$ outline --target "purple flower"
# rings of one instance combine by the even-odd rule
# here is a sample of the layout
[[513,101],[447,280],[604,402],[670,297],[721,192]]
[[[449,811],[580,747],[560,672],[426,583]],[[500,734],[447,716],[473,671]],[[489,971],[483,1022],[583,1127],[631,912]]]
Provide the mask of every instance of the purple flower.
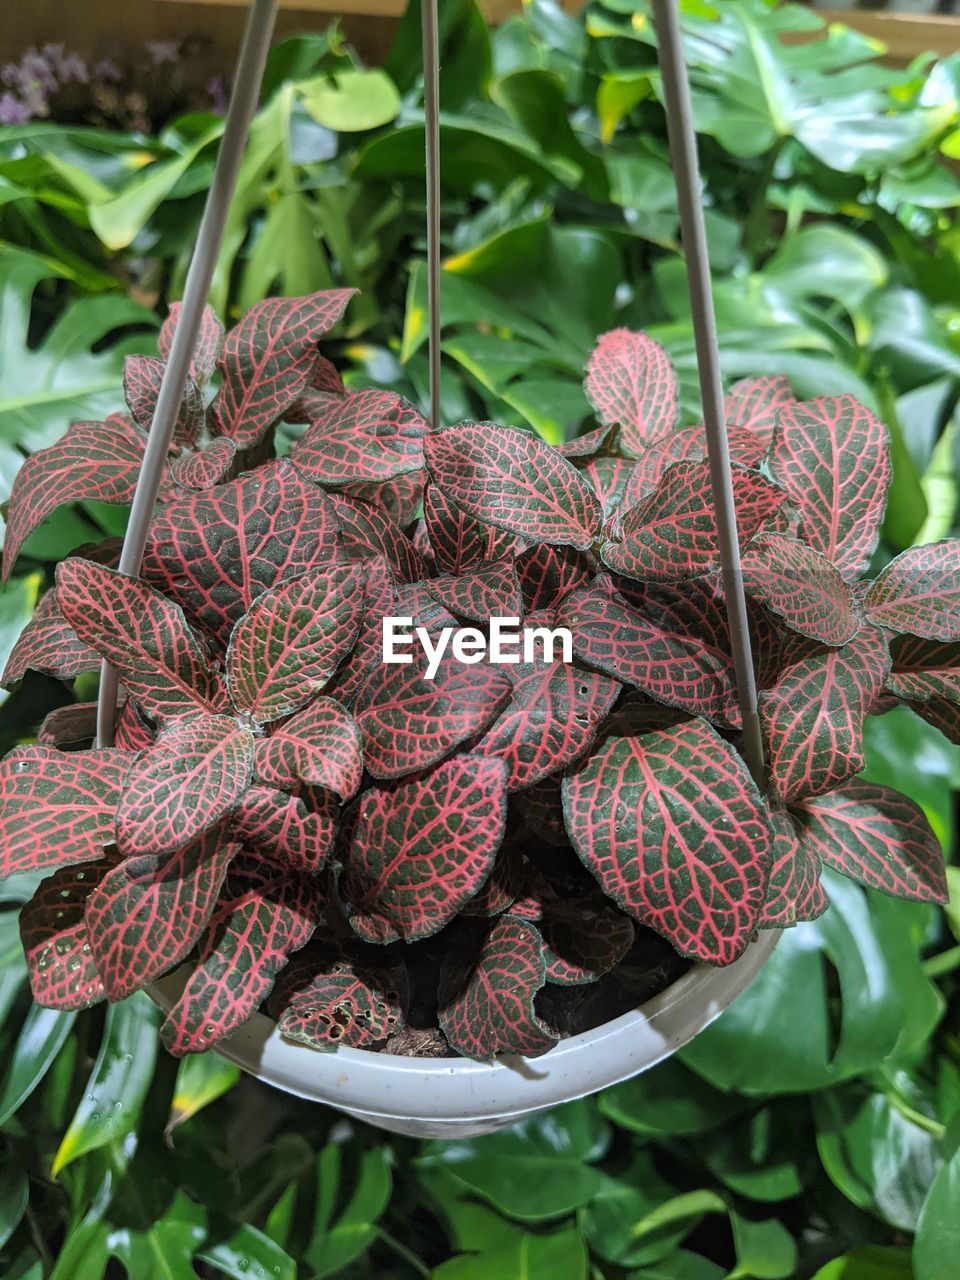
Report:
[[58,73],[62,84],[75,83],[84,84],[89,81],[89,74],[86,62],[78,54],[71,54],[62,60],[58,69]]
[[211,78],[207,83],[206,90],[210,100],[210,109],[214,114],[225,115],[228,109],[229,101],[223,76],[218,75]]
[[96,80],[113,83],[119,82],[122,78],[122,72],[118,65],[110,58],[105,58],[98,61],[92,69],[93,76]]
[[0,96],[0,125],[7,126],[25,123],[31,118],[31,114],[25,105],[8,90]]
[[148,41],[145,45],[150,63],[155,67],[176,62],[179,54],[179,47],[177,43],[172,41]]
[[24,53],[21,60],[20,69],[21,85],[25,88],[31,84],[41,89],[46,93],[55,90],[58,86],[58,81],[49,62],[34,47]]

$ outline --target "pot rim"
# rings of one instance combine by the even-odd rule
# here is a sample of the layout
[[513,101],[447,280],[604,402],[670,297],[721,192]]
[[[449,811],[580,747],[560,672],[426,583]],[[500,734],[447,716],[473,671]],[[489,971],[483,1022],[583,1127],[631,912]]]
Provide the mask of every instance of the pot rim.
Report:
[[[283,1038],[274,1021],[259,1013],[214,1047],[215,1051],[262,1081],[301,1098],[339,1107],[371,1121],[473,1122],[507,1120],[573,1100],[628,1079],[674,1053],[707,1026],[749,985],[777,946],[780,930],[763,931],[734,963],[721,968],[699,963],[641,1006],[609,1022],[563,1040],[541,1057],[528,1059],[503,1054],[491,1065],[464,1058],[416,1058],[345,1047],[326,1052]],[[192,969],[184,966],[147,987],[148,994],[165,1013],[174,1005]]]

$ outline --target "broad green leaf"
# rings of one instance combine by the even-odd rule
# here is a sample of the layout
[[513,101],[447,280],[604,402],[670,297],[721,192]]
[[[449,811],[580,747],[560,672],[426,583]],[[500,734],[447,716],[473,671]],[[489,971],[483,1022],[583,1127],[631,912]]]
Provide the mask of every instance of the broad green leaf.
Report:
[[245,1223],[237,1227],[224,1239],[217,1239],[214,1231],[196,1256],[218,1273],[236,1280],[296,1280],[297,1271],[296,1262],[267,1235],[251,1224]]
[[812,1280],[925,1280],[920,1276],[916,1275],[911,1265],[909,1249],[867,1245],[856,1248],[829,1262],[816,1272]]
[[779,1100],[776,1104],[761,1108],[748,1117],[736,1116],[721,1127],[702,1134],[698,1140],[698,1151],[706,1167],[732,1191],[762,1203],[772,1203],[798,1196],[816,1171],[816,1153],[810,1134],[809,1114],[806,1107]]
[[309,1242],[304,1252],[304,1258],[311,1268],[310,1274],[318,1279],[335,1274],[361,1255],[377,1236],[377,1222],[389,1202],[392,1184],[390,1151],[386,1147],[375,1147],[363,1153],[357,1174],[345,1203],[342,1203],[341,1172],[342,1148],[332,1144],[325,1147],[318,1158],[316,1213]]
[[[330,74],[301,82],[297,89],[308,111],[315,120],[325,127],[338,132],[363,132],[387,124],[396,117],[400,106],[400,99],[395,86],[385,71],[375,69],[334,71]],[[304,288],[297,291],[302,293],[310,291]]]
[[788,1280],[796,1274],[797,1247],[788,1230],[776,1219],[756,1221],[743,1217],[740,1213],[732,1212],[731,1219],[738,1265],[729,1273],[729,1280]]
[[488,1280],[492,1277],[521,1277],[525,1280],[587,1280],[587,1256],[584,1243],[576,1228],[572,1226],[559,1231],[543,1234],[536,1234],[515,1230],[513,1239],[508,1244],[482,1250],[472,1255],[460,1255],[445,1262],[431,1272],[432,1280]]
[[0,1127],[14,1115],[43,1079],[63,1045],[76,1018],[76,1014],[32,1006],[28,1012],[7,1065],[6,1073],[0,1085]]
[[175,1087],[165,1131],[168,1137],[175,1129],[230,1090],[240,1078],[240,1069],[213,1051],[191,1054],[184,1058],[179,1065]]
[[0,1250],[6,1244],[19,1224],[27,1207],[29,1196],[29,1187],[27,1175],[24,1169],[16,1167],[8,1163],[0,1168]]
[[675,1059],[669,1059],[654,1068],[600,1094],[599,1104],[601,1112],[620,1127],[648,1136],[698,1134],[722,1124],[750,1105],[744,1098],[717,1091]]
[[[0,592],[0,668],[5,665],[20,634],[32,616],[43,580],[41,574],[31,574],[26,576],[12,579]],[[8,691],[0,691],[0,705],[9,695]]]
[[955,1122],[947,1140],[952,1152],[932,1183],[917,1224],[913,1253],[913,1258],[916,1280],[951,1280],[960,1250],[960,1128]]
[[141,993],[128,1000],[109,1006],[100,1051],[81,1101],[55,1155],[51,1171],[54,1178],[70,1163],[88,1152],[116,1141],[136,1127],[154,1069],[156,1054],[156,1033],[159,1017],[155,1006]]

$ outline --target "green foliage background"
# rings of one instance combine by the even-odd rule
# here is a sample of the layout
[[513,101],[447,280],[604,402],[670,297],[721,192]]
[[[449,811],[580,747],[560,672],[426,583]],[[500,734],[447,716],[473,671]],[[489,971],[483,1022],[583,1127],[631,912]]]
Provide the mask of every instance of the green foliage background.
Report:
[[[829,914],[788,934],[754,987],[677,1059],[602,1095],[483,1139],[444,1144],[391,1137],[266,1089],[209,1054],[178,1065],[157,1050],[155,1010],[144,998],[74,1016],[31,1008],[15,917],[33,885],[17,878],[0,886],[0,1274],[7,1280],[72,1280],[436,1275],[439,1279],[786,1280],[953,1280],[960,1272],[960,875],[953,867],[948,911],[894,902],[831,877]],[[838,27],[824,37],[809,10],[757,0],[682,4],[703,164],[705,200],[726,374],[786,372],[800,396],[851,391],[885,418],[897,465],[880,557],[955,528],[960,328],[960,183],[960,60],[885,68],[864,38]],[[588,414],[579,379],[596,334],[619,323],[650,330],[678,362],[687,417],[697,415],[693,346],[649,14],[640,0],[601,0],[574,20],[544,0],[490,33],[471,0],[443,0],[444,415],[528,423],[553,440],[576,433]],[[221,121],[195,113],[150,138],[38,123],[0,130],[0,472],[6,492],[23,453],[54,441],[69,421],[119,409],[123,354],[151,348],[158,317],[150,303],[178,296],[210,177]],[[334,28],[275,48],[215,280],[214,303],[230,317],[269,292],[301,293],[343,282],[364,289],[332,349],[355,386],[372,380],[424,401],[423,130],[416,0],[384,69],[363,69]],[[906,790],[923,806],[947,850],[953,849],[960,750],[902,709],[870,721],[868,775]],[[56,515],[30,541],[17,578],[0,600],[0,657],[8,651],[58,557],[83,542],[123,528],[117,512],[91,504]],[[63,691],[32,677],[0,709],[0,744],[26,739]]]

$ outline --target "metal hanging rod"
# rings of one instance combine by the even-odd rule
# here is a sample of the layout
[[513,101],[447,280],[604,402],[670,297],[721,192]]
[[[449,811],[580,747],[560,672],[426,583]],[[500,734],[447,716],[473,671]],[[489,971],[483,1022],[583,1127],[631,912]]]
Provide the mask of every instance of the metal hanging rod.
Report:
[[682,46],[677,0],[653,0],[653,10],[665,102],[669,142],[678,199],[682,243],[686,263],[713,498],[719,536],[721,569],[742,723],[741,751],[759,787],[765,788],[764,756],[746,598],[744,592],[711,281],[701,197],[701,184],[688,78]]
[[[276,15],[277,0],[252,0],[248,14],[233,88],[215,169],[186,280],[183,300],[162,380],[119,562],[120,571],[135,577],[140,572],[149,526],[158,495],[178,413],[211,284],[252,117],[256,109]],[[113,745],[119,685],[116,669],[104,662],[101,672],[97,724],[97,742],[100,747]]]
[[431,428],[437,429],[440,424],[440,234],[439,229],[440,205],[439,86],[439,39],[438,0],[422,0],[421,24],[422,28],[423,54],[428,270],[428,306],[429,326],[428,349],[429,379],[429,416]]

